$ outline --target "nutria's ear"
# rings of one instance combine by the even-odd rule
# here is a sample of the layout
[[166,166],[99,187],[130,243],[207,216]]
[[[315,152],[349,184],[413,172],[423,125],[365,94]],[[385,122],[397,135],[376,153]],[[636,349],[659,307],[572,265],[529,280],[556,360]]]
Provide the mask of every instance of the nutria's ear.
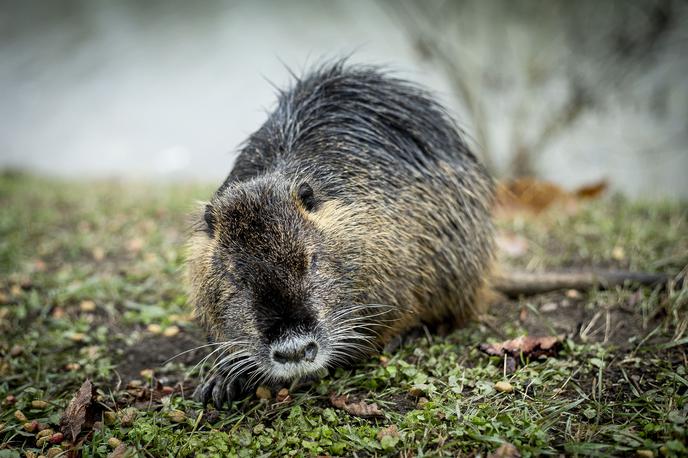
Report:
[[213,207],[208,203],[205,208],[204,218],[206,225],[206,231],[211,238],[214,234],[216,222],[215,217],[213,213]]
[[313,189],[311,187],[308,183],[304,182],[299,187],[297,191],[297,196],[307,211],[311,212],[316,210],[317,205],[317,201],[314,195]]

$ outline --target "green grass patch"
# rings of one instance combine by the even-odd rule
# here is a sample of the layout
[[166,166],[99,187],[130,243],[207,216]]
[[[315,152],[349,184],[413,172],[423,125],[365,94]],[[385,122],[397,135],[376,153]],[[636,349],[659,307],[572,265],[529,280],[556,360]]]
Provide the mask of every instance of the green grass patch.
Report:
[[[204,342],[187,306],[181,275],[190,209],[213,192],[211,186],[167,184],[157,186],[124,182],[69,182],[4,173],[0,185],[0,457],[35,456],[77,448],[83,456],[107,456],[120,440],[131,452],[144,456],[466,456],[492,452],[504,443],[513,444],[523,455],[625,455],[683,456],[687,455],[688,381],[688,288],[677,285],[668,290],[624,288],[551,294],[500,303],[481,321],[445,335],[426,333],[410,338],[396,353],[375,357],[354,369],[335,371],[316,383],[296,389],[287,403],[249,397],[223,412],[205,408],[189,399],[196,364],[205,353],[200,350],[166,360]],[[662,271],[677,275],[688,263],[688,205],[679,202],[641,204],[610,197],[583,207],[573,215],[554,210],[537,218],[519,216],[499,223],[500,230],[523,237],[529,247],[522,255],[502,261],[508,265],[534,269],[602,267]],[[59,417],[82,382],[88,378],[96,385],[101,413],[95,426],[76,443],[41,441],[36,434],[42,429],[58,430]],[[527,334],[569,336],[559,357],[525,362],[514,372],[505,371],[504,360],[482,354],[477,345]],[[357,418],[329,404],[332,392],[378,404],[385,415],[379,419]],[[497,382],[508,382],[514,390],[509,394],[494,388]]]

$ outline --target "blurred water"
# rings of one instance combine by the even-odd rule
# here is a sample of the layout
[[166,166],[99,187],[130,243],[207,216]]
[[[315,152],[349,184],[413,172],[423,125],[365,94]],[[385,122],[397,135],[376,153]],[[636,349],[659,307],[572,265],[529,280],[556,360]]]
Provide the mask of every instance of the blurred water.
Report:
[[344,2],[63,2],[17,3],[2,9],[0,57],[0,88],[3,97],[0,112],[0,164],[67,176],[109,176],[113,175],[198,178],[218,180],[228,172],[236,146],[262,123],[275,98],[271,82],[280,87],[290,80],[285,64],[298,71],[324,59],[356,53],[352,61],[390,64],[408,77],[447,91],[439,77],[418,67],[402,34],[376,4],[360,1]]
[[[160,1],[0,1],[0,165],[71,177],[122,177],[220,181],[229,170],[237,147],[263,121],[275,98],[271,82],[280,87],[290,81],[284,62],[299,73],[311,63],[353,53],[352,61],[391,65],[403,76],[431,87],[456,115],[470,136],[476,131],[445,74],[419,56],[416,45],[391,12],[396,2],[302,0],[285,2]],[[588,113],[546,145],[537,162],[537,172],[569,187],[604,178],[610,179],[613,189],[638,197],[688,196],[688,117],[687,52],[676,45],[647,66],[624,90]],[[541,87],[526,86],[521,63],[551,55],[563,60],[566,55],[553,32],[533,18],[512,18],[491,7],[481,14],[478,6],[476,16],[464,16],[463,35],[454,38],[469,60],[488,118],[489,142],[489,147],[498,170],[504,170],[514,153],[514,137],[528,138],[549,115],[547,106],[557,106],[567,89],[555,75]],[[673,39],[687,43],[685,33]]]

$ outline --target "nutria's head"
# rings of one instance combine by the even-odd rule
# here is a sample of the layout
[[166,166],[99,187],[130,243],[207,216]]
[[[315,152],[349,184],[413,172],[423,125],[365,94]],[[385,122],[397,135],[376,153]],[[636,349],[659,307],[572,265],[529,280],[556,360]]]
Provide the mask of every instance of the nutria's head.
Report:
[[348,286],[357,272],[342,262],[341,251],[352,254],[351,247],[345,247],[347,238],[336,233],[347,230],[338,218],[345,217],[350,210],[335,200],[328,200],[315,182],[309,179],[289,180],[274,174],[229,185],[220,189],[199,215],[198,229],[192,237],[188,267],[191,296],[198,317],[214,341],[227,343],[217,354],[219,363],[229,366],[228,371],[234,375],[238,372],[269,381],[287,381],[314,374],[334,363],[360,352],[371,338],[365,335],[369,328],[358,321],[366,317],[360,300]]

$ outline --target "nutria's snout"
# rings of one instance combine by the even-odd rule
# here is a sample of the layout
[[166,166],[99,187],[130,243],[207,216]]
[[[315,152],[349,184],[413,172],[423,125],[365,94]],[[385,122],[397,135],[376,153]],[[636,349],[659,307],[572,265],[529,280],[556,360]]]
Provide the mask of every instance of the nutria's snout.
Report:
[[327,364],[327,351],[318,341],[314,336],[306,335],[300,335],[298,336],[291,336],[279,339],[270,344],[270,371],[272,376],[277,379],[284,380],[292,380],[318,372]]
[[272,357],[273,361],[279,364],[296,363],[300,363],[301,361],[314,362],[318,352],[318,345],[314,340],[303,342],[290,340],[286,342],[281,342],[277,345],[273,345]]

